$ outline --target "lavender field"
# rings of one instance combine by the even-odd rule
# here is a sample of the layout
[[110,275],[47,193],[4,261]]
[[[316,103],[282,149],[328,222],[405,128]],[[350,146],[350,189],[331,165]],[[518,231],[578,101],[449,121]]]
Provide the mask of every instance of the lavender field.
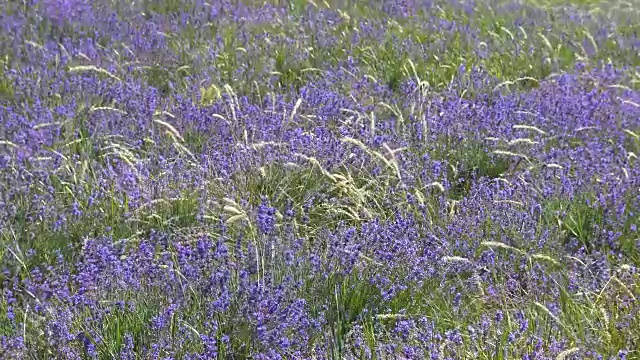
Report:
[[604,0],[390,0],[368,1],[346,0],[1,0],[0,17],[0,359],[558,359],[640,359],[640,2]]

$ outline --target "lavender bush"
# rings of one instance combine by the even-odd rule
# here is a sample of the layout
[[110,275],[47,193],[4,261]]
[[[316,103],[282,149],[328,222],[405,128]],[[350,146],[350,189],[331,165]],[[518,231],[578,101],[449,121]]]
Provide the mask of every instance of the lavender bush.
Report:
[[213,1],[25,0],[0,3],[0,359],[640,359],[640,37],[640,3],[593,0],[576,2],[495,0],[469,1],[233,0]]

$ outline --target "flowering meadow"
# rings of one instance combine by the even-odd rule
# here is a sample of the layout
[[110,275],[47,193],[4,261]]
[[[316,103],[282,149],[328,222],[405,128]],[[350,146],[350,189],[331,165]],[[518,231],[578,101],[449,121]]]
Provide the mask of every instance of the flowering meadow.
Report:
[[489,0],[210,0],[5,0],[0,2],[0,359],[610,359],[640,359],[640,1]]

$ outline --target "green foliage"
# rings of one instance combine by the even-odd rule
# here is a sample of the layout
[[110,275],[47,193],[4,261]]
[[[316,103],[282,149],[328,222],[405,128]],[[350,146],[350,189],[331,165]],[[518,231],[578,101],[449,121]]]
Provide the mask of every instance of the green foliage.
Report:
[[4,70],[2,66],[0,66],[0,100],[9,100],[13,99],[14,95],[14,92],[13,85],[9,79],[8,79],[4,73],[5,70]]
[[468,139],[459,143],[455,142],[451,137],[438,142],[439,146],[432,154],[433,158],[445,160],[449,166],[447,173],[447,179],[452,186],[450,192],[450,196],[454,199],[458,200],[468,195],[473,182],[484,177],[491,179],[498,178],[510,171],[514,170],[518,164],[518,160],[503,156],[491,154],[489,150],[482,142],[472,139]]
[[115,304],[106,303],[104,306],[110,309],[102,323],[102,328],[98,329],[92,329],[90,325],[78,324],[79,329],[83,330],[91,338],[91,330],[96,331],[100,334],[102,338],[107,338],[111,341],[95,344],[105,359],[111,354],[118,354],[125,344],[125,336],[129,335],[133,338],[134,346],[141,348],[145,346],[149,346],[153,338],[150,329],[150,323],[153,316],[158,316],[159,302],[152,299],[137,298],[135,304],[135,309],[128,309],[126,306],[120,307]]
[[170,69],[160,65],[154,65],[146,68],[145,72],[147,81],[149,85],[157,89],[162,96],[167,96],[173,93],[177,84],[185,74],[175,69]]
[[154,1],[152,0],[143,0],[142,4],[144,9],[148,12],[148,16],[151,16],[151,14],[170,15],[179,15],[183,11],[189,11],[192,6],[189,1],[171,0]]
[[9,306],[4,298],[0,298],[0,336],[10,336],[14,334],[16,329],[15,324],[10,320],[8,315],[9,311]]
[[637,157],[640,156],[640,127],[631,130],[626,128],[625,132],[624,147],[628,153],[624,154],[630,161],[631,165],[635,164],[638,160]]
[[551,226],[556,225],[561,232],[564,245],[568,245],[571,239],[575,239],[588,251],[594,250],[596,244],[593,243],[598,237],[597,229],[602,228],[604,214],[604,210],[596,201],[592,196],[580,196],[570,200],[555,199],[545,202],[543,209],[543,216],[545,223]]
[[[221,90],[214,84],[213,84],[206,88],[204,87],[201,88],[201,96],[200,100],[202,105],[205,106],[210,105],[216,101],[221,98]],[[192,141],[187,141],[186,136],[193,137],[199,136],[197,135],[199,134],[191,133],[185,135],[185,141],[190,144],[192,144]]]
[[[376,302],[378,304],[380,293],[370,282],[360,281],[363,274],[353,273],[346,277],[336,274],[334,274],[328,278],[326,284],[321,284],[320,288],[313,289],[311,294],[312,298],[319,300],[321,305],[329,305],[329,309],[326,315],[329,328],[329,342],[332,353],[330,354],[332,359],[340,359],[344,358],[345,348],[345,343],[349,332],[355,324],[367,319],[369,314],[376,313]],[[329,304],[324,302],[332,302]]]
[[[640,56],[632,50],[622,50],[614,37],[586,51],[590,30],[576,23],[550,25],[549,30],[533,23],[517,29],[513,21],[527,16],[525,9],[516,13],[494,11],[479,4],[472,15],[446,3],[436,11],[440,19],[479,29],[473,37],[456,27],[433,30],[414,18],[398,19],[386,23],[382,39],[362,33],[359,42],[350,41],[360,21],[386,20],[384,11],[362,1],[270,1],[290,8],[290,18],[266,23],[240,25],[223,21],[199,27],[190,24],[166,38],[178,60],[143,65],[143,71],[126,75],[155,87],[164,98],[187,91],[189,77],[202,78],[200,105],[206,108],[221,99],[223,84],[230,84],[239,95],[257,97],[275,90],[297,90],[329,69],[334,70],[351,55],[362,71],[354,79],[367,75],[392,90],[391,104],[406,97],[401,86],[409,79],[426,81],[434,92],[450,86],[462,67],[484,69],[496,80],[491,86],[510,82],[507,92],[538,88],[540,81],[555,72],[570,70],[577,61],[586,61],[589,67],[603,61],[632,66],[640,65]],[[443,198],[449,206],[468,197],[480,178],[496,179],[519,169],[519,159],[493,153],[480,139],[464,137],[438,138],[428,151],[432,158],[445,161],[450,191],[444,195],[417,180],[413,189],[405,189],[401,180],[385,173],[374,177],[371,170],[384,166],[365,156],[361,168],[337,167],[330,172],[308,158],[308,163],[264,163],[261,168],[238,171],[228,183],[209,182],[208,196],[219,202],[208,214],[219,211],[229,227],[229,233],[257,243],[262,257],[268,252],[254,228],[256,210],[265,197],[279,211],[278,227],[287,208],[295,208],[294,233],[307,238],[305,250],[323,252],[326,245],[316,241],[320,232],[351,224],[357,228],[370,219],[392,219],[399,215],[382,202],[396,200],[396,207],[425,220],[420,230],[429,229],[434,221],[446,226],[449,220],[439,208]],[[309,300],[314,316],[326,310],[327,332],[311,342],[328,342],[334,359],[343,359],[348,338],[357,325],[362,326],[369,348],[385,340],[402,317],[427,317],[434,320],[437,330],[464,329],[466,324],[475,323],[488,309],[509,311],[516,306],[527,308],[531,334],[543,328],[543,335],[563,334],[576,345],[598,337],[601,352],[614,357],[619,346],[640,341],[633,334],[640,334],[640,321],[621,318],[622,296],[636,290],[604,289],[600,295],[570,293],[568,279],[561,279],[554,291],[555,299],[541,294],[539,300],[559,303],[558,315],[552,315],[539,305],[518,303],[523,289],[518,289],[512,299],[488,299],[467,291],[456,308],[450,289],[466,285],[473,274],[460,274],[436,281],[417,282],[396,294],[383,308],[380,291],[369,281],[378,263],[363,257],[364,266],[348,274],[330,271],[324,281],[310,281],[299,274],[290,274],[277,255],[267,266],[276,283],[287,275],[303,278],[300,294]],[[132,212],[127,195],[111,187],[106,198],[89,205],[89,194],[99,187],[93,167],[127,160],[106,158],[101,139],[92,138],[85,108],[79,108],[79,116],[60,130],[61,143],[50,148],[74,159],[50,178],[56,201],[52,208],[67,208],[77,203],[84,214],[68,220],[57,230],[53,218],[33,220],[38,210],[28,199],[46,194],[38,183],[13,202],[17,209],[10,229],[0,229],[0,258],[5,266],[25,278],[33,267],[55,263],[59,254],[73,263],[85,238],[109,235],[116,241],[134,240],[158,229],[178,236],[208,226],[199,217],[203,200],[188,188],[172,199],[160,196]],[[563,245],[568,246],[574,239],[589,252],[609,250],[600,240],[602,230],[620,231],[619,245],[625,252],[625,260],[638,265],[637,244],[640,210],[634,194],[628,194],[627,220],[622,229],[607,229],[605,209],[588,193],[572,199],[556,197],[544,201],[541,227],[556,229]],[[148,297],[131,294],[107,294],[136,301],[136,310],[114,308],[105,318],[104,327],[96,330],[89,324],[77,324],[77,331],[95,331],[107,340],[99,345],[100,358],[111,358],[123,347],[125,335],[132,335],[136,348],[149,346],[154,336],[148,325],[164,304],[161,293]],[[244,322],[235,303],[226,315],[216,315],[221,334],[234,334],[228,345],[221,345],[220,353],[242,358],[251,357],[250,346],[255,340],[251,324]],[[297,36],[314,32],[302,18],[311,7],[335,9],[341,5],[341,20],[324,36],[336,38],[333,45],[324,45],[314,36]],[[193,9],[179,0],[144,1],[142,5],[148,19],[159,14],[173,16]],[[197,153],[216,148],[206,133],[193,128],[182,131],[185,146]],[[508,359],[516,356],[504,351],[509,333],[517,329],[517,324],[509,319],[501,330],[490,335],[497,340],[495,353],[484,358]],[[195,305],[179,319],[171,318],[170,333],[175,331],[184,319],[199,330],[208,319],[203,319],[204,310]],[[44,22],[36,25],[40,34],[59,39],[78,36],[73,28]],[[577,135],[546,140],[546,150],[564,146],[572,148],[584,147],[584,140]],[[0,70],[0,100],[13,100],[16,91],[6,74],[8,59]],[[640,129],[630,129],[622,144],[629,155],[640,156]],[[0,297],[0,335],[12,335],[17,331],[7,317],[8,303]],[[244,200],[237,223],[225,211],[223,199]],[[485,233],[507,233],[523,244],[516,231],[497,229],[488,217],[480,226]],[[151,159],[169,143],[145,143],[139,151]],[[251,38],[267,33],[275,40],[241,46],[239,34]],[[629,35],[639,30],[635,23],[617,26],[618,33]],[[491,274],[495,284],[505,283],[507,275],[497,271]],[[412,269],[394,269],[389,278],[406,276]],[[418,206],[405,200],[416,192],[423,194]],[[423,52],[409,51],[404,42],[423,46]],[[351,93],[350,80],[338,85],[343,93]],[[616,325],[625,320],[634,331],[621,331]],[[196,341],[185,344],[185,351],[201,347]],[[416,14],[417,19],[434,15],[427,9]],[[48,105],[62,105],[62,99],[56,94]],[[394,117],[393,111],[382,110],[381,119]],[[581,0],[580,6],[594,6],[593,0]],[[17,308],[17,322],[28,315]],[[533,352],[533,345],[521,343],[520,348]],[[207,63],[209,53],[216,53],[214,63]],[[481,91],[469,83],[468,94]],[[184,189],[183,184],[168,184],[171,189]],[[193,304],[201,304],[200,294],[194,294]],[[21,249],[34,249],[34,255],[27,256]],[[546,8],[546,15],[553,18],[555,10]],[[101,38],[98,43],[106,47],[109,39]],[[281,46],[280,39],[296,40]],[[521,258],[534,262],[522,250]],[[544,6],[555,4],[556,0],[546,0]],[[628,156],[630,167],[638,161]],[[554,266],[567,273],[559,262]]]

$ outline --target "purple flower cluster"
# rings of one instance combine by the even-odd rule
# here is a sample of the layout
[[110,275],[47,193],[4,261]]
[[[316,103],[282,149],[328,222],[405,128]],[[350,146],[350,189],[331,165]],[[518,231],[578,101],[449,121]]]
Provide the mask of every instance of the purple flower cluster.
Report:
[[640,359],[640,167],[639,14],[633,6],[594,11],[589,5],[555,8],[510,1],[384,1],[370,5],[332,1],[258,5],[253,1],[44,1],[0,3],[0,300],[0,358],[119,359],[478,359]]

